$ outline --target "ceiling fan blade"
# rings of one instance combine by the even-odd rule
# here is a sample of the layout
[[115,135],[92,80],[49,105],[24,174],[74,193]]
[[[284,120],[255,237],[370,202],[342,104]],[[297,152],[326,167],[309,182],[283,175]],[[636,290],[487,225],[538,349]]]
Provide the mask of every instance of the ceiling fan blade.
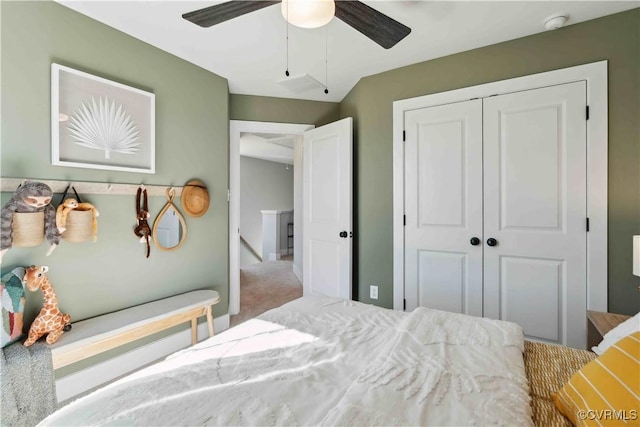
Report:
[[186,13],[182,15],[183,18],[196,24],[202,27],[210,27],[217,24],[278,3],[281,1],[257,0],[234,0]]
[[337,0],[335,3],[336,8],[335,15],[344,22],[360,32],[387,50],[392,47],[404,38],[411,32],[410,28],[363,3],[359,1],[351,0]]

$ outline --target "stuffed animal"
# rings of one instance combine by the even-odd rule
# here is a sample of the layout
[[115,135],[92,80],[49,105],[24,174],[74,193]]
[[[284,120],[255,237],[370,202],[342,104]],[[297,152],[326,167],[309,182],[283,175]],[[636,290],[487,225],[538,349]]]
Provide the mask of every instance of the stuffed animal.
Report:
[[92,215],[92,225],[93,241],[97,242],[97,218],[99,213],[95,207],[90,203],[82,202],[80,203],[76,200],[72,198],[64,199],[64,203],[58,206],[56,214],[56,225],[61,235],[66,229],[66,222],[68,214],[71,210],[87,211],[91,211]]
[[[136,213],[137,225],[134,229],[134,234],[139,237],[141,243],[146,243],[146,258],[149,258],[150,252],[150,245],[151,229],[148,222],[150,215],[148,208],[147,190],[142,186],[137,189],[136,204]],[[141,195],[142,197],[142,205],[141,202]]]
[[50,255],[60,242],[60,233],[56,225],[56,212],[54,208],[50,203],[53,195],[51,188],[46,184],[39,182],[26,182],[18,187],[11,198],[3,207],[0,214],[0,226],[1,230],[0,243],[0,263],[3,256],[13,245],[12,229],[14,213],[44,212],[45,218],[45,236],[51,245],[46,255]]
[[63,203],[59,205],[56,211],[56,224],[58,231],[62,234],[66,229],[66,221],[69,211],[76,209],[78,206],[78,201],[72,198],[70,198],[63,201]]
[[84,211],[92,211],[92,226],[93,242],[95,243],[97,240],[97,228],[98,224],[97,222],[97,218],[99,215],[98,211],[91,203],[83,202],[78,204],[77,210]]
[[48,334],[45,341],[49,344],[54,344],[64,332],[71,329],[71,315],[62,313],[58,307],[58,301],[54,290],[46,275],[48,268],[47,266],[35,266],[33,265],[27,268],[22,282],[30,291],[34,292],[41,288],[44,298],[43,308],[33,322],[29,330],[28,339],[24,342],[24,346],[29,346],[33,344],[43,335]]

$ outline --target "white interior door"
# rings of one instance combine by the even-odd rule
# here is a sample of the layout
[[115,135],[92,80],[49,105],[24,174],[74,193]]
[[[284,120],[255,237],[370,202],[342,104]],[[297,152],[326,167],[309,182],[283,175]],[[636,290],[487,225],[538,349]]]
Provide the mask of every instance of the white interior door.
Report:
[[406,310],[413,310],[417,305],[454,312],[482,316],[482,227],[482,100],[476,100],[410,111],[405,116],[406,141],[405,146],[405,288]]
[[346,118],[339,121],[304,132],[303,161],[303,290],[304,295],[323,295],[351,299],[352,251],[352,118]]
[[[512,321],[523,326],[526,335],[532,338],[585,349],[586,341],[586,154],[586,82],[567,84],[492,97],[484,99],[484,227],[485,233],[484,316]],[[487,246],[488,239],[496,239],[496,246]]]
[[[405,294],[407,310],[422,306],[512,321],[523,326],[526,335],[531,338],[575,347],[584,348],[586,340],[586,203],[586,82],[577,82],[463,102],[412,110],[405,113],[405,261]],[[470,245],[474,236],[481,240],[477,246]]]

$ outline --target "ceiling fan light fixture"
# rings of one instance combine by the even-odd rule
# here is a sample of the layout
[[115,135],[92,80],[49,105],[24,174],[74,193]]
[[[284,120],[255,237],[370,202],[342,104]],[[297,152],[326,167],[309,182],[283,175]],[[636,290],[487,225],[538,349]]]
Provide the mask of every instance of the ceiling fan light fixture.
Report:
[[317,28],[328,24],[335,15],[335,4],[334,0],[282,0],[281,10],[283,17],[291,24],[303,28]]

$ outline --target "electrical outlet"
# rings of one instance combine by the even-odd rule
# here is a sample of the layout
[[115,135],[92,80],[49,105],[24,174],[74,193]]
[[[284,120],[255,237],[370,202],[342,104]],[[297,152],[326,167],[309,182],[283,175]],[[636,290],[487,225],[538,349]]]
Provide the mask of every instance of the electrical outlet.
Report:
[[370,288],[370,298],[373,299],[377,300],[378,298],[378,286],[376,285],[371,285]]

